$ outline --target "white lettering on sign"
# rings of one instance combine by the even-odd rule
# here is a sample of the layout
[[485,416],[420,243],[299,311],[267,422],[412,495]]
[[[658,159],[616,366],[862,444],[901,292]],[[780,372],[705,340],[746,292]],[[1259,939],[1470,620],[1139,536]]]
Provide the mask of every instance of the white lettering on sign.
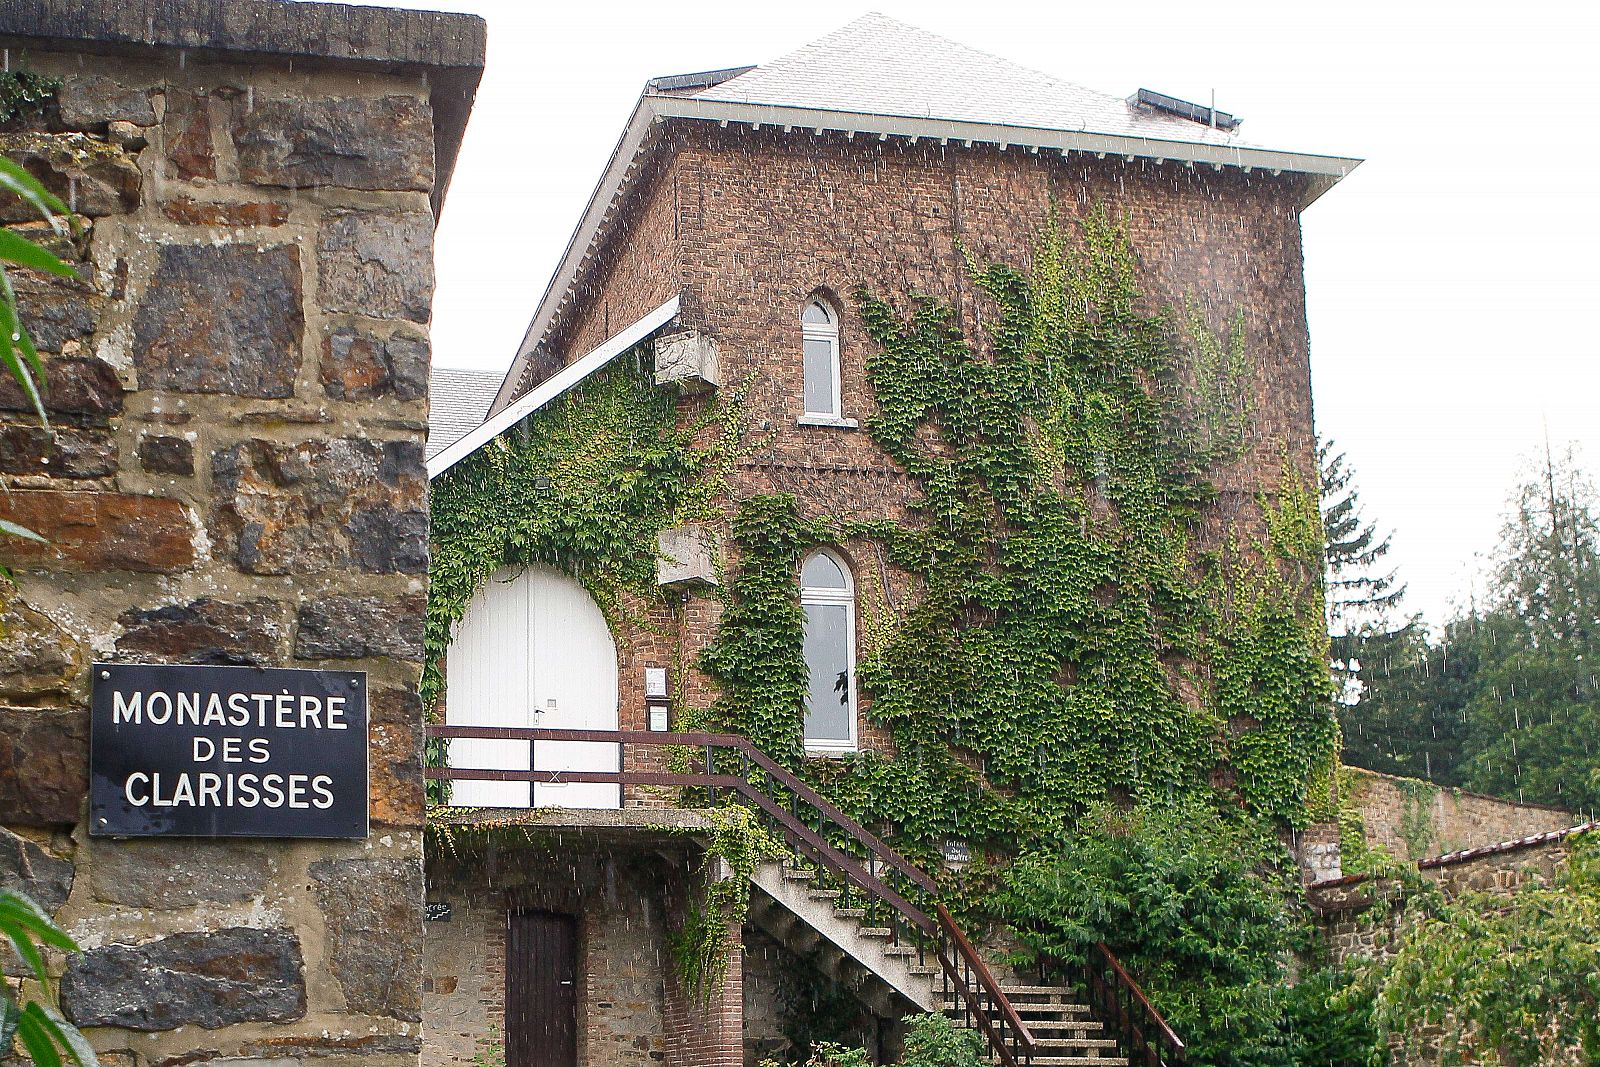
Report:
[[172,808],[177,807],[254,807],[326,810],[334,805],[333,779],[328,775],[231,773],[225,774],[210,773],[164,775],[159,772],[132,772],[126,779],[123,792],[128,803],[136,807]]
[[147,664],[95,664],[91,725],[91,833],[104,836],[365,837],[368,811],[367,697],[362,673],[250,667]]
[[[213,693],[204,699],[198,692],[170,693],[164,690],[124,692],[113,692],[113,723],[198,726],[227,725],[238,727],[253,725],[258,728],[346,730],[346,698],[334,694],[325,698],[310,694],[233,693],[228,696],[228,714],[224,713],[221,695]],[[250,705],[256,705],[253,715]]]

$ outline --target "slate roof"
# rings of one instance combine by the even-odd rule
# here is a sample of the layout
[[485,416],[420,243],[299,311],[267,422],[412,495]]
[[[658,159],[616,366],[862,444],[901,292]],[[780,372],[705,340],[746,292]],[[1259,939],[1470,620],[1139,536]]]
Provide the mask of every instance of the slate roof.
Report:
[[484,419],[503,377],[499,372],[453,368],[433,367],[430,376],[429,429],[425,455],[430,458],[475,429]]
[[1181,142],[1241,146],[1247,143],[1230,133],[1067,82],[873,12],[789,54],[692,94],[695,99],[843,112],[888,115],[1070,131],[1083,131]]
[[1213,167],[1305,174],[1301,206],[1309,204],[1361,162],[1357,159],[1267,148],[1244,141],[1236,132],[1135,102],[1078,86],[880,15],[871,13],[771,63],[653,79],[647,83],[537,307],[492,408],[502,412],[533,386],[533,367],[562,364],[563,359],[533,358],[569,309],[582,303],[579,281],[619,219],[627,196],[650,179],[651,168],[643,165],[668,122],[712,122],[737,130],[777,129],[799,137],[831,131],[877,139],[928,140],[970,148],[976,144],[1062,156],[1077,153]]

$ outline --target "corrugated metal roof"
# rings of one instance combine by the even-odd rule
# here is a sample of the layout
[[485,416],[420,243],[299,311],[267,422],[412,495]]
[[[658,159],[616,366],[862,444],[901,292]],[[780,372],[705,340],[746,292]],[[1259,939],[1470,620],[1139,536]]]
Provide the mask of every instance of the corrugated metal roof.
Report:
[[1248,144],[1234,134],[1061,80],[873,12],[785,56],[693,94],[695,99],[1098,133],[1192,143],[1237,146]]
[[465,436],[482,423],[503,377],[499,372],[455,368],[433,367],[430,376],[430,396],[429,427],[426,454],[430,459],[454,442]]

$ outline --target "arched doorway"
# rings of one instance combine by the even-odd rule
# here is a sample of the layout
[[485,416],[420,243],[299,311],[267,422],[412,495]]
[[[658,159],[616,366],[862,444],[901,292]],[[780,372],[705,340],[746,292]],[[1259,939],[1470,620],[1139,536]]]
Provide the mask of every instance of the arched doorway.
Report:
[[[456,628],[447,659],[446,722],[451,725],[540,727],[554,729],[616,730],[618,723],[616,647],[604,616],[586,590],[570,577],[546,567],[498,571],[477,593]],[[538,741],[530,742],[456,739],[450,743],[449,765],[461,767],[554,770],[618,770],[617,745],[599,743]],[[459,781],[452,782],[451,803],[466,806],[610,808],[620,807],[619,785],[587,783],[523,783]]]

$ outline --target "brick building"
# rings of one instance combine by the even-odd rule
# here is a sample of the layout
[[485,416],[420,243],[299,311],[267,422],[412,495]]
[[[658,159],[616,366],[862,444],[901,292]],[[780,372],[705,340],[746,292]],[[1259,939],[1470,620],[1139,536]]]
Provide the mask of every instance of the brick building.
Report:
[[[1269,149],[1242,140],[1233,117],[1142,90],[1130,99],[1103,96],[873,14],[769,64],[649,81],[481,425],[445,430],[458,405],[437,406],[429,475],[436,480],[630,353],[653,352],[655,380],[689,421],[720,393],[738,389],[748,442],[728,471],[719,502],[727,507],[760,494],[793,493],[803,518],[908,520],[919,486],[865,432],[876,403],[865,379],[872,349],[854,295],[862,287],[897,298],[929,293],[951,307],[968,338],[981,337],[985,306],[967,259],[1024,265],[1051,209],[1072,220],[1099,206],[1127,223],[1142,289],[1154,304],[1178,308],[1196,294],[1226,294],[1227,307],[1202,307],[1219,330],[1236,310],[1253,357],[1245,448],[1218,472],[1213,517],[1258,525],[1257,494],[1273,492],[1286,461],[1311,483],[1315,470],[1299,214],[1357,164],[1355,160]],[[448,761],[458,770],[498,769],[498,780],[456,779],[448,816],[468,843],[431,859],[425,1062],[439,1063],[505,1048],[512,1064],[741,1063],[782,1047],[777,987],[806,967],[819,967],[857,995],[863,1039],[888,1052],[900,1014],[945,1006],[976,1010],[917,936],[918,909],[903,930],[872,926],[811,874],[768,864],[759,871],[749,920],[718,987],[690,994],[664,948],[702,884],[696,845],[679,831],[705,824],[698,812],[663,806],[673,766],[652,746],[528,736],[453,740]],[[660,581],[671,600],[607,616],[575,579],[554,567],[509,567],[484,584],[454,631],[441,717],[450,727],[648,732],[711,700],[711,684],[694,666],[718,631],[721,579],[735,566],[722,521],[660,531]],[[853,538],[806,553],[797,576],[811,680],[803,750],[817,759],[890,744],[855,685],[861,595],[914,598],[915,581],[883,562],[868,539]],[[1047,1040],[1034,1062],[1113,1062],[1116,1041],[1065,994],[991,968]],[[859,827],[835,823],[866,857],[843,875],[914,893],[917,875],[901,871]],[[949,958],[975,991],[985,978],[951,949]],[[808,857],[829,868],[824,841]]]

